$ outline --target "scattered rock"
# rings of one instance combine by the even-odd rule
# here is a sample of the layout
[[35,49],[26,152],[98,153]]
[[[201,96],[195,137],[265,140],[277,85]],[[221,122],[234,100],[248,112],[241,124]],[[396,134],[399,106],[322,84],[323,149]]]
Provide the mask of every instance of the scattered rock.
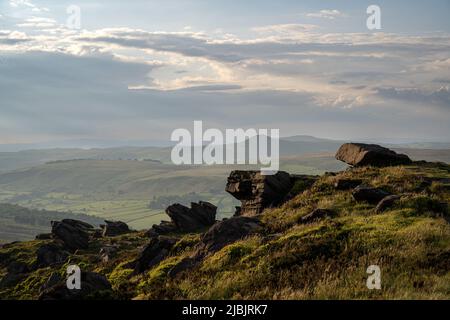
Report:
[[153,227],[144,234],[149,237],[157,237],[165,234],[179,232],[191,232],[198,231],[211,226],[216,222],[215,217],[216,217],[217,207],[207,202],[200,201],[199,203],[191,203],[191,208],[189,208],[180,204],[174,204],[168,207],[166,210],[167,215],[171,218],[172,222],[163,221],[158,225],[153,225]]
[[255,216],[259,214],[266,208],[276,206],[281,204],[293,187],[295,182],[295,176],[292,176],[286,172],[280,171],[273,175],[262,175],[260,171],[236,171],[232,171],[228,179],[226,187],[226,191],[241,202],[242,205],[240,209],[236,211],[235,216]]
[[346,143],[340,147],[336,154],[336,159],[353,166],[374,166],[379,167],[399,165],[404,165],[412,163],[411,159],[406,155],[397,153],[387,148],[374,144],[350,143]]
[[380,200],[375,209],[375,212],[379,213],[393,206],[401,197],[397,195],[389,195]]
[[105,220],[106,225],[102,225],[102,236],[105,237],[112,237],[124,234],[130,233],[131,231],[126,223],[119,221],[111,221]]
[[56,242],[51,243],[42,245],[37,251],[37,267],[40,268],[66,263],[65,262],[69,256],[69,252],[65,251],[62,245]]
[[353,189],[360,185],[362,182],[362,180],[356,179],[339,179],[335,182],[334,186],[336,190],[348,190]]
[[92,272],[81,272],[81,289],[79,290],[75,289],[71,290],[68,289],[65,281],[61,282],[43,291],[39,297],[39,300],[74,300],[110,298],[112,294],[112,290],[111,285],[106,278],[106,277],[100,274]]
[[216,222],[215,218],[217,209],[217,207],[207,202],[200,201],[199,203],[191,203],[191,208],[189,208],[180,204],[176,204],[169,206],[166,210],[167,215],[169,216],[176,227],[179,231],[184,232],[189,232],[198,230],[212,225]]
[[197,249],[197,257],[206,255],[217,251],[229,244],[261,231],[262,226],[258,218],[250,217],[234,217],[229,219],[218,222],[207,231],[202,237]]
[[324,218],[333,216],[334,212],[330,210],[326,209],[315,209],[310,213],[302,217],[301,216],[300,223],[302,223],[306,224],[310,223],[315,222]]
[[169,237],[163,236],[159,236],[157,237],[151,238],[150,242],[144,248],[141,252],[136,260],[129,267],[134,268],[134,272],[137,274],[149,269],[157,264],[167,257],[170,251],[177,241],[177,239]]
[[52,221],[52,233],[54,237],[63,241],[66,248],[70,250],[74,251],[78,249],[87,249],[89,242],[89,231],[93,231],[93,226],[90,225],[81,221],[69,219],[65,219],[60,222],[58,221]]
[[384,198],[392,194],[390,194],[390,193],[378,188],[374,188],[363,185],[360,185],[352,191],[352,195],[355,200],[359,202],[364,201],[368,202],[368,203],[376,205],[377,204]]
[[145,235],[149,237],[156,237],[160,235],[171,233],[177,231],[177,228],[173,222],[165,221],[161,221],[159,225],[153,225],[153,227],[146,232]]

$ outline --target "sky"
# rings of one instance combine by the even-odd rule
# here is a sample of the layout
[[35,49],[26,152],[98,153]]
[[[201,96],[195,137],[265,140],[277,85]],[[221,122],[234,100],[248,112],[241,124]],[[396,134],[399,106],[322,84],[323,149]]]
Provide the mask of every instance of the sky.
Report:
[[[169,142],[171,132],[178,128],[192,129],[194,120],[202,120],[205,127],[222,129],[231,128],[280,129],[281,136],[304,134],[325,138],[353,140],[368,139],[383,141],[450,141],[450,0],[414,1],[221,1],[207,0],[121,1],[115,0],[79,1],[0,0],[0,144],[29,144],[56,141],[62,142],[84,140]],[[369,30],[366,25],[368,5],[377,4],[381,11],[381,30]],[[80,10],[79,27],[71,9],[74,5]]]

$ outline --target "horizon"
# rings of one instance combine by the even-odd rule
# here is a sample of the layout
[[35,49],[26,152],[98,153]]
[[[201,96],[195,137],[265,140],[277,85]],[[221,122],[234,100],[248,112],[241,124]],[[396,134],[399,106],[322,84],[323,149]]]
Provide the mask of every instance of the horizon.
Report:
[[[49,141],[40,143],[4,144],[0,144],[0,153],[10,153],[26,151],[61,149],[78,149],[82,150],[132,148],[170,148],[177,144],[174,142],[159,141],[149,142],[145,140],[139,141],[114,141],[116,140],[105,141],[87,140],[57,141]],[[435,140],[431,139],[418,141],[418,140],[404,138],[388,139],[334,139],[303,134],[297,134],[299,135],[287,136],[280,136],[280,142],[286,141],[291,138],[309,138],[326,141],[343,143],[346,142],[360,143],[379,144],[394,146],[397,145],[400,147],[407,145],[422,144],[441,145],[439,144],[450,145],[450,140]],[[433,146],[433,150],[438,147]]]

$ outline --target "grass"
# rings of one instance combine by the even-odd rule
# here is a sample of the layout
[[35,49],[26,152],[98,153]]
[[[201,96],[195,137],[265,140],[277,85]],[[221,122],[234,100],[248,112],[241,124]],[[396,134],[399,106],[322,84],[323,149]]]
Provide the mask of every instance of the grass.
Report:
[[[449,166],[423,164],[404,167],[378,168],[361,168],[341,172],[335,176],[324,175],[311,187],[305,190],[299,188],[299,194],[281,207],[269,209],[263,212],[261,219],[264,225],[264,231],[226,246],[220,250],[207,256],[195,267],[174,277],[168,275],[172,267],[195,252],[201,234],[178,235],[179,239],[167,258],[143,274],[136,275],[126,266],[137,257],[140,249],[148,240],[140,233],[120,237],[99,239],[89,250],[79,252],[71,258],[71,263],[79,263],[83,268],[105,274],[111,282],[117,297],[121,299],[450,299],[450,235],[449,212],[442,207],[442,203],[449,204],[449,190],[441,185],[449,175]],[[367,184],[388,189],[402,195],[402,199],[392,207],[381,213],[375,212],[373,205],[355,202],[349,191],[336,191],[333,187],[335,180],[342,178],[362,179]],[[47,269],[30,272],[21,286],[0,291],[0,298],[36,298],[39,284],[38,277],[47,276]],[[0,250],[0,255],[14,256],[30,264],[38,243],[30,242]],[[325,208],[334,211],[333,216],[310,224],[300,224],[300,218],[316,208]],[[367,267],[377,265],[381,270],[381,290],[369,290],[366,285]],[[104,244],[115,244],[120,246],[118,256],[108,263],[98,262],[98,250]],[[434,182],[424,184],[425,178],[432,178]]]

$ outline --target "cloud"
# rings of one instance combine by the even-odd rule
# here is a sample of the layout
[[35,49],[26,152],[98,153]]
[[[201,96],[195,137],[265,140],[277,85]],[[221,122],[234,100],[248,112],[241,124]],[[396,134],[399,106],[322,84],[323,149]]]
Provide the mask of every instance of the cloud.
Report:
[[83,138],[94,136],[98,138],[126,137],[139,139],[143,137],[166,138],[173,128],[189,125],[192,120],[203,119],[209,124],[220,128],[244,126],[284,128],[286,134],[302,132],[319,135],[343,135],[350,132],[359,133],[364,126],[364,134],[399,134],[407,132],[412,123],[437,134],[448,133],[449,113],[442,106],[449,105],[448,88],[442,80],[448,78],[450,45],[448,35],[415,36],[380,33],[322,33],[320,28],[314,25],[284,24],[254,27],[246,38],[215,33],[195,32],[191,29],[175,32],[158,32],[138,29],[122,28],[75,31],[55,26],[50,33],[39,29],[55,21],[49,18],[32,17],[21,22],[23,30],[0,30],[0,50],[7,59],[0,63],[0,92],[2,99],[0,137],[23,135],[31,139],[40,135]]
[[32,17],[31,18],[27,18],[24,22],[17,24],[18,27],[25,28],[40,28],[38,29],[47,28],[52,28],[56,26],[57,25],[56,20],[49,18],[36,17]]
[[338,10],[335,9],[331,10],[321,10],[318,12],[308,13],[306,17],[315,18],[329,19],[332,20],[341,17],[345,17],[345,15],[341,12]]
[[412,102],[417,104],[428,105],[435,105],[442,106],[448,108],[450,107],[450,86],[443,86],[436,90],[427,90],[419,88],[396,88],[392,87],[384,88],[376,88],[376,94],[385,98],[392,99],[403,100],[408,102]]
[[49,12],[49,9],[45,7],[40,7],[32,3],[31,1],[27,0],[10,0],[9,3],[12,8],[27,8],[36,13],[43,12]]
[[253,31],[263,34],[267,35],[271,35],[290,36],[288,37],[296,36],[300,33],[311,32],[316,30],[319,28],[317,25],[307,24],[279,24],[275,25],[271,25],[252,28]]

